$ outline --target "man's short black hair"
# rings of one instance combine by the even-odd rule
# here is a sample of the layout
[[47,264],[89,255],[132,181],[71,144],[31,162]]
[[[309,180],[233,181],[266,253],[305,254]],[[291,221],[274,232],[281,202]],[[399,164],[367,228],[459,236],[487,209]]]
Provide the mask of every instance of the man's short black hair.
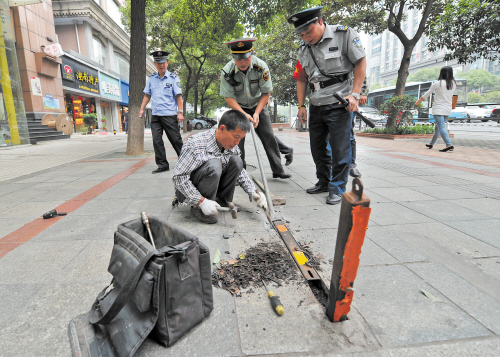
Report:
[[219,127],[224,124],[228,131],[236,130],[237,127],[246,132],[251,131],[250,122],[246,116],[241,112],[237,110],[232,109],[225,112],[222,116],[219,122]]

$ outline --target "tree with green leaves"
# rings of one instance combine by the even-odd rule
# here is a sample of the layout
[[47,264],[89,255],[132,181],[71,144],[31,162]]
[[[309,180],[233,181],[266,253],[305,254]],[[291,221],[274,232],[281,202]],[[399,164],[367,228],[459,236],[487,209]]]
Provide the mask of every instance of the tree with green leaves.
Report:
[[407,81],[410,82],[419,82],[434,81],[438,79],[440,73],[441,67],[435,67],[431,68],[423,68],[408,76]]
[[467,63],[479,58],[488,58],[494,60],[499,58],[500,46],[500,1],[496,0],[459,0],[447,2],[442,13],[435,17],[431,23],[430,30],[431,39],[428,45],[429,50],[433,51],[442,47],[446,47],[447,51],[444,59],[447,60],[457,59],[458,63]]
[[467,72],[461,73],[461,77],[467,79],[467,87],[469,91],[481,91],[486,88],[492,87],[499,83],[500,79],[496,76],[485,70],[481,69],[475,69]]
[[[406,82],[409,72],[409,66],[413,49],[424,33],[430,30],[430,21],[440,14],[444,6],[444,0],[388,0],[384,1],[362,0],[325,0],[322,4],[326,6],[323,11],[325,19],[332,24],[341,24],[350,26],[360,31],[364,31],[369,34],[374,34],[381,33],[386,29],[395,34],[398,38],[404,48],[403,54],[396,82],[395,96],[403,96]],[[405,10],[417,9],[420,13],[421,17],[417,30],[411,39],[403,30],[402,25],[406,17]],[[391,127],[396,125],[397,116],[389,115],[387,126]]]

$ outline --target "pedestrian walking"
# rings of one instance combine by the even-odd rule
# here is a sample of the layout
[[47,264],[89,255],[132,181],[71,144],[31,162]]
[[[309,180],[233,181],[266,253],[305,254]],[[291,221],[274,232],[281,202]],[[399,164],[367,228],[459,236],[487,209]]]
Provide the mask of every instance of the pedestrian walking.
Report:
[[[304,42],[299,46],[298,59],[293,77],[297,80],[297,91],[299,108],[298,115],[299,120],[304,124],[307,120],[307,112],[305,104],[307,85],[311,88],[309,115],[309,127],[311,152],[316,166],[316,175],[319,181],[313,186],[305,191],[311,194],[325,192],[329,193],[326,203],[334,205],[341,202],[341,196],[345,191],[348,178],[351,158],[351,143],[350,138],[352,123],[351,112],[357,110],[359,102],[361,89],[366,72],[366,56],[358,34],[348,26],[337,25],[331,26],[322,21],[321,14],[322,6],[298,12],[288,18],[288,22],[294,25],[296,32]],[[341,92],[349,102],[349,108],[346,108],[332,95],[336,92]],[[327,154],[326,136],[330,134],[331,157]],[[329,168],[331,165],[331,178]]]
[[249,121],[241,111],[229,110],[223,114],[217,129],[213,129],[190,136],[184,145],[173,175],[173,180],[176,191],[176,197],[179,202],[191,205],[191,214],[201,222],[209,224],[218,223],[218,207],[225,206],[233,202],[234,191],[237,183],[260,207],[267,207],[267,202],[265,196],[262,192],[257,192],[253,183],[243,166],[243,162],[238,144],[251,129]]
[[156,51],[151,54],[158,72],[152,74],[149,79],[144,89],[144,98],[140,109],[139,116],[142,117],[146,106],[152,97],[152,112],[151,129],[155,154],[155,160],[158,168],[152,171],[153,174],[169,170],[169,164],[167,160],[164,144],[162,137],[165,130],[167,137],[179,157],[183,143],[179,129],[179,123],[184,120],[182,108],[183,108],[182,91],[180,84],[180,80],[177,75],[168,71],[168,58],[169,52],[165,51]]
[[444,152],[453,151],[454,148],[449,137],[446,127],[446,121],[452,110],[452,99],[457,86],[453,74],[453,70],[451,66],[446,66],[441,68],[438,81],[434,82],[429,89],[421,98],[416,101],[415,105],[417,105],[432,94],[435,91],[435,95],[432,110],[432,114],[435,119],[435,131],[432,139],[430,143],[425,145],[431,150],[440,135],[447,146],[439,151]]
[[123,120],[124,128],[125,133],[128,133],[128,116],[129,116],[128,112],[128,108],[124,108]]
[[[272,88],[271,76],[267,64],[260,59],[253,55],[253,43],[256,38],[241,38],[226,43],[231,51],[233,59],[224,66],[221,75],[220,95],[224,97],[230,108],[242,112],[253,123],[256,133],[263,145],[273,173],[273,178],[289,179],[292,174],[285,173],[281,161],[279,149],[273,131],[267,106]],[[245,138],[242,138],[239,144],[243,161],[245,160]]]

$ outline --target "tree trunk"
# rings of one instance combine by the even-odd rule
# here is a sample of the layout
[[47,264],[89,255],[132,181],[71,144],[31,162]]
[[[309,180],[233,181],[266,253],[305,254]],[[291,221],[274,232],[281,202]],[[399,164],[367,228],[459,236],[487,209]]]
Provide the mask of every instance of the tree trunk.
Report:
[[144,153],[144,121],[145,113],[141,119],[139,113],[143,98],[143,90],[145,86],[146,70],[146,35],[145,14],[146,0],[135,0],[131,2],[131,33],[130,48],[134,50],[130,50],[130,71],[129,76],[130,80],[129,97],[129,112],[128,131],[126,155],[138,155]]
[[201,97],[200,102],[200,115],[204,116],[205,112],[204,111],[204,101],[203,97]]
[[[398,71],[398,74],[395,91],[395,96],[400,96],[404,95],[406,81],[409,74],[409,70],[408,72],[412,51],[414,46],[409,45],[405,45],[404,48],[403,58],[402,58],[400,67]],[[388,119],[386,127],[395,127],[397,123],[397,117],[400,112],[389,112]]]
[[274,101],[274,118],[273,122],[276,123],[277,123],[277,116],[278,104],[276,98]]
[[198,111],[198,84],[196,83],[194,87],[194,114],[196,118]]

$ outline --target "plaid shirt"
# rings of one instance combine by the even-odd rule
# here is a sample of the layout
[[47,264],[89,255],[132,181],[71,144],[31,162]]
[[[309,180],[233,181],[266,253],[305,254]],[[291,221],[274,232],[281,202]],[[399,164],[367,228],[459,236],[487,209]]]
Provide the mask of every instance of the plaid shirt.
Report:
[[[191,205],[198,204],[202,198],[202,196],[190,179],[191,173],[201,166],[210,159],[217,159],[221,160],[223,169],[227,166],[230,156],[233,155],[241,156],[241,151],[237,145],[232,149],[221,152],[217,144],[215,137],[215,129],[214,129],[189,137],[183,145],[182,150],[174,171],[173,180],[176,189],[180,191],[187,199],[183,202]],[[237,180],[238,183],[243,189],[249,195],[255,192],[255,187],[248,174],[244,168]]]

